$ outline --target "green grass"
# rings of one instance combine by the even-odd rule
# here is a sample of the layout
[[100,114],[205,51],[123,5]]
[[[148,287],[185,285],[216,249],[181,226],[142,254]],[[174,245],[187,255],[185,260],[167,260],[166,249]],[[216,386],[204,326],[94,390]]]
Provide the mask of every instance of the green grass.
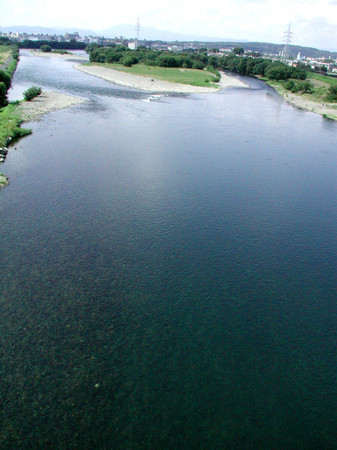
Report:
[[149,66],[142,64],[137,64],[130,67],[127,67],[120,64],[98,63],[90,63],[86,65],[95,65],[137,75],[147,76],[154,79],[162,80],[174,83],[178,83],[196,86],[207,87],[219,87],[211,81],[216,78],[216,75],[208,71],[204,70],[173,68],[166,68],[155,66]]
[[314,73],[308,72],[308,81],[315,80],[319,81],[328,85],[337,85],[337,77],[334,77],[326,76]]
[[18,111],[17,110],[17,105],[10,104],[6,107],[0,109],[0,147],[4,147],[8,145],[8,138],[14,140],[29,134],[31,133],[31,130],[25,129],[20,127],[22,120]]
[[5,46],[0,46],[0,65],[4,63],[8,58],[11,54],[12,50],[11,47]]

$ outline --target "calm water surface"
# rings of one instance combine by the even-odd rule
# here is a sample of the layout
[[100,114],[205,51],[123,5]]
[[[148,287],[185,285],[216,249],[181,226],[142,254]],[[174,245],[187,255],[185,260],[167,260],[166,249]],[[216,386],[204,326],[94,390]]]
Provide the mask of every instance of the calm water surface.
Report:
[[14,79],[13,100],[32,84],[87,98],[86,104],[55,112],[30,125],[34,133],[12,146],[2,170],[10,177],[10,186],[0,192],[1,249],[0,294],[0,448],[233,449],[337,449],[337,293],[336,282],[337,252],[337,124],[291,107],[260,82],[248,79],[251,89],[230,89],[217,94],[157,97],[117,86],[72,69],[73,62],[50,58],[36,58],[24,52]]

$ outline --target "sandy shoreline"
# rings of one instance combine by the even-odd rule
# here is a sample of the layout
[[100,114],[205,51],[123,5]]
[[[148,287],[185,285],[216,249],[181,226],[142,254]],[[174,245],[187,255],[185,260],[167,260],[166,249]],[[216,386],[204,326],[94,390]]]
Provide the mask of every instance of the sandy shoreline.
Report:
[[28,121],[35,120],[42,115],[49,112],[66,108],[85,102],[86,100],[79,97],[68,95],[62,94],[58,92],[50,91],[43,91],[41,95],[28,102],[26,101],[18,106],[18,111],[20,112],[21,116],[24,121]]
[[332,119],[337,120],[337,103],[319,103],[309,99],[304,95],[295,94],[288,91],[281,87],[275,83],[267,82],[268,85],[275,89],[278,94],[287,102],[293,106],[303,110],[317,114],[326,116]]
[[34,56],[43,57],[54,57],[62,59],[68,59],[84,61],[88,61],[88,57],[84,56],[77,55],[72,53],[65,54],[49,52],[43,52],[39,50],[31,50],[31,54]]
[[325,115],[336,120],[337,120],[337,105],[333,103],[320,104],[310,100],[302,96],[297,95],[289,92],[290,93],[280,93],[285,100],[294,106],[301,109],[321,115]]
[[[155,79],[150,76],[144,76],[131,74],[124,72],[99,66],[87,66],[75,63],[74,68],[89,74],[106,80],[113,83],[133,88],[135,89],[153,92],[189,93],[214,93],[219,91],[219,88],[194,86],[176,83]],[[220,88],[236,87],[247,87],[249,86],[233,77],[231,77],[223,73],[219,85]]]

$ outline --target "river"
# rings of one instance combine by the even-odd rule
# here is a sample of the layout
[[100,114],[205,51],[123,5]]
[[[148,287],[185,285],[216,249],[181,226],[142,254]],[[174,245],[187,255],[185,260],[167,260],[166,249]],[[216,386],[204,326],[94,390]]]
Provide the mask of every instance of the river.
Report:
[[289,105],[259,80],[245,79],[251,89],[228,89],[216,94],[157,96],[120,87],[73,69],[73,62],[55,58],[41,58],[22,52],[11,95],[13,100],[33,84],[86,98],[87,103],[49,114],[29,125],[34,132],[11,147],[2,169],[10,178],[10,185],[0,192],[1,249],[0,294],[0,448],[233,449],[302,449],[335,448],[337,425],[337,276],[337,124]]

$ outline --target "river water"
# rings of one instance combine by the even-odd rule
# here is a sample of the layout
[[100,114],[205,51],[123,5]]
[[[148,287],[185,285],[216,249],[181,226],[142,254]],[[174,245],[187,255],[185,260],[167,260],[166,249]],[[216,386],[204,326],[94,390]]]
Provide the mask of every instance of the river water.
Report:
[[11,147],[2,170],[10,177],[10,186],[0,192],[1,247],[0,296],[0,400],[0,448],[241,449],[307,449],[336,448],[337,416],[337,297],[336,278],[337,256],[337,124],[291,107],[258,80],[247,79],[251,89],[228,89],[216,94],[157,96],[120,87],[73,69],[72,61],[31,56],[23,51],[14,80],[13,100],[33,84],[86,98],[87,103],[49,114],[29,125],[34,132]]

